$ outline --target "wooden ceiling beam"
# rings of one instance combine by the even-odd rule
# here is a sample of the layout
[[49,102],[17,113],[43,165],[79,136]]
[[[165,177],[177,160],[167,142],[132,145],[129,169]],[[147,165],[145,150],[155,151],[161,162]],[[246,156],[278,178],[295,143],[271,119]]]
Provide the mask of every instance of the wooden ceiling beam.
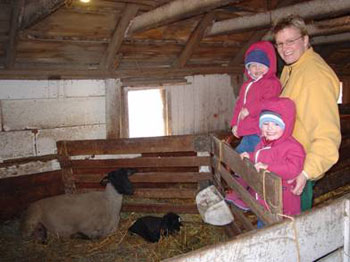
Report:
[[192,1],[184,0],[175,0],[159,7],[146,13],[140,15],[134,18],[131,22],[129,27],[127,31],[127,36],[131,36],[133,33],[147,30],[164,25],[196,15],[202,14],[218,7],[226,5],[230,3],[236,3],[242,0],[190,0]]
[[250,30],[254,28],[261,28],[266,27],[271,25],[273,21],[286,16],[293,13],[297,14],[306,19],[310,19],[320,17],[320,16],[345,14],[350,11],[350,1],[340,0],[314,0],[312,1],[308,1],[285,7],[275,9],[275,10],[265,12],[250,16],[247,16],[230,19],[225,20],[214,23],[210,29],[207,35],[208,36],[237,32],[246,30]]
[[[263,30],[261,30],[254,32],[252,36],[236,54],[234,58],[230,61],[229,65],[231,66],[236,65],[243,63],[245,53],[248,48],[255,42],[260,41],[263,37],[268,31],[267,29],[265,30],[261,29]],[[279,8],[290,5],[293,1],[294,0],[280,0],[277,4],[276,8]]]
[[27,28],[32,25],[35,24],[54,12],[64,5],[65,1],[66,0],[31,0],[29,1],[27,0],[23,10],[23,18],[20,22],[20,28],[23,29]]
[[111,69],[113,65],[114,59],[119,50],[124,39],[124,35],[128,25],[130,23],[131,19],[133,19],[137,13],[139,8],[139,6],[135,4],[127,4],[124,10],[124,12],[112,37],[111,42],[110,42],[106,51],[102,59],[100,67],[106,69]]
[[346,42],[350,41],[350,32],[346,32],[346,33],[337,34],[333,35],[321,36],[312,37],[310,41],[312,45],[320,45],[334,43]]
[[228,67],[206,66],[200,66],[202,67],[180,68],[151,68],[139,70],[135,69],[110,71],[106,70],[72,70],[68,69],[64,70],[60,69],[26,69],[16,70],[12,69],[8,70],[0,70],[0,79],[99,79],[114,78],[137,77],[167,77],[188,76],[202,74],[229,74],[242,72],[240,67]]
[[176,67],[184,67],[193,52],[198,46],[205,34],[205,32],[209,25],[211,25],[214,21],[214,14],[215,13],[211,12],[204,15],[204,16],[199,23],[196,28],[191,35],[184,49],[178,58],[174,63],[173,66]]
[[17,35],[17,34],[19,27],[19,21],[21,20],[21,16],[20,11],[23,8],[24,4],[24,0],[17,0],[12,2],[12,9],[11,16],[10,31],[9,35],[8,44],[6,48],[6,53],[5,68],[11,68],[14,66],[16,57]]
[[[309,35],[314,36],[321,35],[325,35],[336,34],[350,31],[350,17],[348,14],[347,16],[331,19],[317,22],[313,22],[306,25],[306,29],[307,29]],[[271,31],[270,31],[262,38],[265,40],[271,41],[273,40],[273,36]]]

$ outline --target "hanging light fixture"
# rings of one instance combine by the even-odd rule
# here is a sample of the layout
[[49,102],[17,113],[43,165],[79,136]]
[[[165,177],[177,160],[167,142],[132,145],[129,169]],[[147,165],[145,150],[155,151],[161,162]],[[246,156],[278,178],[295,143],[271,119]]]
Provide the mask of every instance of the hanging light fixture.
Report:
[[91,1],[89,0],[80,0],[80,2],[85,3],[89,3]]

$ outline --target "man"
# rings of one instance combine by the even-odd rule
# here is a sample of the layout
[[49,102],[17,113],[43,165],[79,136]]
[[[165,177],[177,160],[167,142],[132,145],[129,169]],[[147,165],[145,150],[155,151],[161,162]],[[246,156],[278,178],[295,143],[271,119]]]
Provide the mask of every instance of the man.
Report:
[[297,182],[292,192],[297,195],[302,194],[302,211],[310,209],[312,205],[312,181],[322,178],[325,172],[337,162],[339,155],[338,151],[341,140],[339,115],[337,101],[339,95],[340,83],[335,73],[319,55],[315,53],[309,42],[309,37],[306,28],[305,23],[301,17],[292,15],[281,19],[274,25],[273,30],[277,51],[286,64],[281,75],[282,91],[281,96],[290,98],[296,103],[297,115],[293,135],[303,146],[306,152],[306,157],[303,171],[294,179],[289,181],[289,183]]

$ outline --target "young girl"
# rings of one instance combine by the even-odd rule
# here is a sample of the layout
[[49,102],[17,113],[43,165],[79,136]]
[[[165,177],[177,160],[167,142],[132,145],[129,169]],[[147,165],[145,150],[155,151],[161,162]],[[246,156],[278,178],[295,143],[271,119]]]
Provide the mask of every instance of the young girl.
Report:
[[[238,99],[235,105],[233,117],[231,123],[233,135],[238,138],[242,137],[240,143],[235,149],[238,153],[247,152],[252,152],[260,140],[259,133],[259,114],[261,110],[261,106],[264,101],[269,98],[278,97],[281,91],[281,85],[276,75],[276,57],[273,45],[267,41],[260,41],[251,45],[246,52],[245,57],[245,74],[248,79],[242,85]],[[235,202],[234,204],[244,209],[243,206],[240,206],[240,201],[237,195],[233,190],[226,193],[225,200],[231,203]],[[243,179],[236,175],[236,179],[242,186],[246,187],[247,185]]]
[[[241,154],[242,158],[247,157],[253,162],[257,170],[265,169],[274,173],[282,178],[283,213],[287,215],[296,215],[300,213],[300,196],[292,193],[293,188],[295,184],[288,184],[287,181],[298,176],[303,169],[304,162],[306,154],[302,145],[295,139],[292,136],[295,121],[296,111],[294,102],[288,98],[276,98],[265,102],[262,108],[259,120],[259,125],[261,132],[261,141],[251,153],[245,152]],[[263,205],[265,205],[265,200],[250,188],[250,193]]]
[[242,139],[236,150],[238,153],[247,152],[252,152],[259,141],[259,130],[258,121],[262,103],[267,99],[279,96],[281,91],[281,85],[276,75],[276,58],[275,51],[272,44],[267,41],[260,41],[251,45],[246,52],[245,57],[245,74],[248,79],[241,87],[238,99],[235,105],[233,116],[231,123],[233,135],[238,138],[242,137]]

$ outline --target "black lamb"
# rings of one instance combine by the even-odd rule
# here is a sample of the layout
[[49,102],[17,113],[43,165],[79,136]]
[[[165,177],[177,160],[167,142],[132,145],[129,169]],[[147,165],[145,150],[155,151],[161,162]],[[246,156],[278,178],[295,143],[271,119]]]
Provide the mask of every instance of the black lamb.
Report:
[[170,212],[162,217],[148,216],[142,217],[136,220],[133,225],[129,228],[129,232],[135,233],[143,237],[146,241],[153,242],[158,242],[161,236],[167,236],[174,233],[180,231],[180,227],[182,226],[181,219],[177,214]]

